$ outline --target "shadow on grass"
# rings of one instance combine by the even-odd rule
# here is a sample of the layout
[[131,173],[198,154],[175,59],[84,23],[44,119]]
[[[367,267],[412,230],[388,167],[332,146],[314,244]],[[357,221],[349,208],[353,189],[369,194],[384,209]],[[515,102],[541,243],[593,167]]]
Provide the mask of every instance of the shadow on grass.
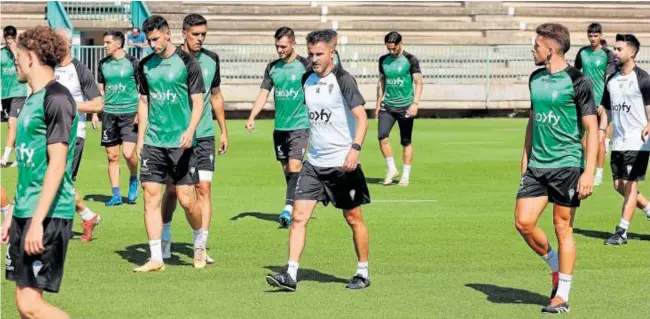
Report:
[[500,304],[524,304],[546,306],[550,301],[549,297],[536,293],[525,290],[506,287],[502,287],[490,284],[484,284],[470,283],[465,286],[474,289],[486,295],[488,301]]
[[[611,237],[613,233],[606,232],[593,230],[589,230],[574,228],[574,233],[593,238],[605,240]],[[627,240],[637,240],[650,241],[650,235],[640,234],[627,232]]]
[[[131,263],[139,266],[145,264],[150,257],[149,246],[148,244],[138,244],[126,247],[124,250],[118,250],[114,252],[124,259]],[[171,258],[164,260],[165,264],[170,265],[178,265],[180,266],[193,265],[180,259],[178,255],[179,253],[187,256],[193,259],[193,245],[189,243],[172,243],[171,248]]]
[[[299,268],[297,276],[298,281],[311,281],[323,283],[340,283],[347,284],[349,280],[342,278],[337,277],[333,275],[323,273],[316,270],[304,268]],[[286,266],[265,266],[264,268],[268,269],[274,273],[278,273],[282,272],[286,270]]]

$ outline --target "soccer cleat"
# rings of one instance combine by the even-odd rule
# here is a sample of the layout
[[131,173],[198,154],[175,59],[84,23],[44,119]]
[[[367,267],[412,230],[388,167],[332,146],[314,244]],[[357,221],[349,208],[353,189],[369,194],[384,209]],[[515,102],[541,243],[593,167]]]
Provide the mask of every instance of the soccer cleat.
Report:
[[197,247],[194,249],[194,253],[193,264],[194,268],[198,268],[200,269],[205,268],[207,263],[206,260],[207,252],[206,254],[206,249],[201,247]]
[[551,294],[550,299],[553,299],[555,296],[556,295],[559,283],[559,272],[553,272],[552,275],[552,290]]
[[138,183],[137,179],[133,180],[129,183],[129,189],[127,199],[127,203],[130,204],[135,204],[136,201],[138,196]]
[[292,217],[290,212],[286,210],[283,210],[281,214],[279,216],[279,221],[282,228],[286,228],[290,225],[292,224]]
[[399,183],[399,186],[401,186],[405,187],[409,185],[409,179],[404,177],[402,177]]
[[393,181],[399,176],[399,172],[396,170],[392,170],[388,169],[387,172],[383,182],[383,185],[392,185]]
[[3,159],[0,159],[0,166],[3,167],[7,167],[7,160]]
[[606,245],[620,245],[627,244],[627,239],[625,235],[626,231],[622,228],[618,226],[617,226],[614,234],[603,243]]
[[362,289],[366,288],[370,286],[370,280],[367,278],[365,278],[359,274],[356,274],[355,276],[351,278],[350,282],[346,285],[345,289]]
[[209,264],[214,264],[215,262],[206,252],[206,263]]
[[149,272],[154,272],[158,271],[161,272],[165,270],[165,266],[164,262],[160,261],[160,262],[153,261],[150,259],[143,265],[139,267],[135,268],[134,267],[134,272],[138,272],[142,273]]
[[101,215],[97,214],[90,220],[82,220],[82,225],[83,233],[80,239],[81,242],[89,242],[93,240],[93,232],[95,228],[101,221]]
[[19,167],[18,166],[18,165],[17,161],[15,161],[8,167],[13,168]]
[[163,240],[161,241],[162,245],[162,255],[163,259],[167,259],[171,258],[171,240],[168,241],[164,240]]
[[603,180],[603,176],[600,174],[596,174],[594,178],[594,186],[598,186],[602,184]]
[[270,274],[265,277],[267,282],[270,286],[278,288],[282,290],[287,291],[294,292],[296,289],[296,283],[287,272],[282,272],[284,273],[279,273],[275,275]]
[[121,197],[122,196],[113,196],[109,201],[105,203],[105,206],[118,206],[123,204]]
[[569,309],[569,304],[568,302],[564,302],[556,306],[550,305],[542,308],[541,311],[544,314],[557,314],[569,312],[570,308]]

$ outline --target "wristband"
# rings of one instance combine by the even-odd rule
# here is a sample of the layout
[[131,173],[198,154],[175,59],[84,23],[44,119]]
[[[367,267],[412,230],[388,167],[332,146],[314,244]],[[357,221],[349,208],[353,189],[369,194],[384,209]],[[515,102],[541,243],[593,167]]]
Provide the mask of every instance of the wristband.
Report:
[[352,149],[359,151],[361,150],[361,145],[356,143],[353,143],[351,146]]

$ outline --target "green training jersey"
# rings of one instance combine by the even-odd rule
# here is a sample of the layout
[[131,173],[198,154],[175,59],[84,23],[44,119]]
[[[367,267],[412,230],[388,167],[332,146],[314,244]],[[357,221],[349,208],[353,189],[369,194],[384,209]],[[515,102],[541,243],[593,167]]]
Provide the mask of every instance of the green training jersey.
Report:
[[405,51],[402,52],[404,53],[397,57],[387,54],[379,58],[379,72],[383,78],[384,84],[384,90],[383,103],[390,107],[399,108],[409,107],[414,102],[414,87],[413,74],[417,73],[421,73],[419,62],[416,57]]
[[152,53],[139,63],[140,93],[148,97],[148,125],[146,130],[144,143],[151,146],[165,148],[179,148],[181,136],[187,129],[191,121],[192,104],[191,95],[205,93],[205,88],[200,65],[194,57],[178,48],[171,56],[164,58]]
[[104,88],[104,112],[114,114],[120,114],[133,113],[137,112],[139,97],[138,89],[139,85],[139,78],[137,74],[138,68],[138,60],[127,53],[123,58],[117,59],[111,56],[107,56],[99,62],[98,73],[98,83],[103,84]]
[[532,115],[532,151],[530,155],[528,167],[539,168],[584,167],[584,155],[581,140],[583,130],[581,117],[598,114],[594,101],[591,80],[585,75],[573,67],[569,66],[567,68],[554,74],[549,74],[545,68],[539,69],[532,73],[529,81]]
[[1,74],[0,79],[2,88],[1,91],[1,97],[2,99],[14,97],[25,97],[27,94],[27,85],[23,83],[19,83],[17,79],[17,72],[15,58],[11,51],[6,47],[0,49],[0,60]]
[[267,65],[262,83],[261,88],[270,91],[274,87],[275,115],[275,130],[285,131],[309,128],[310,127],[308,111],[304,99],[304,92],[301,83],[302,78],[305,73],[311,69],[309,61],[304,57],[297,55],[295,59],[290,63],[286,63],[281,59],[275,60]]
[[596,105],[601,105],[605,85],[606,77],[615,72],[616,68],[612,51],[604,47],[595,51],[589,45],[580,49],[576,57],[575,63],[575,67],[580,70],[591,79],[594,93],[594,98]]
[[220,84],[220,64],[218,55],[214,52],[203,48],[196,57],[201,68],[203,79],[206,89],[204,93],[204,107],[203,114],[199,123],[196,134],[197,138],[201,138],[213,136],[215,135],[213,116],[211,101],[210,100],[211,94],[219,90]]
[[19,115],[17,120],[16,155],[18,166],[18,179],[15,201],[14,218],[33,218],[34,211],[41,198],[44,180],[49,162],[48,145],[60,143],[68,145],[67,157],[64,175],[46,217],[66,219],[73,219],[75,212],[75,191],[72,180],[74,150],[76,137],[77,117],[76,103],[68,89],[61,84],[53,80],[42,89],[30,95]]

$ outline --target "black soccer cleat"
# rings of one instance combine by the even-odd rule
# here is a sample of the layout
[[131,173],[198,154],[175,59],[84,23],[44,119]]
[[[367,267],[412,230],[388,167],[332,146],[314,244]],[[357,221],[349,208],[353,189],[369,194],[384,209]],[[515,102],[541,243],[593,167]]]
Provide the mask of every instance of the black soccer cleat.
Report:
[[570,310],[568,302],[564,302],[556,306],[550,305],[549,305],[541,309],[541,313],[546,314],[557,314],[569,312]]
[[367,278],[362,277],[360,274],[356,274],[350,281],[346,286],[346,289],[362,289],[366,288],[370,286],[370,280]]
[[296,288],[296,283],[287,272],[285,272],[272,275],[270,274],[265,277],[267,282],[270,286],[278,288],[281,290],[286,291],[295,292]]
[[603,243],[606,245],[612,245],[616,246],[620,245],[627,244],[627,240],[626,236],[624,236],[626,231],[620,227],[618,225],[614,234]]

